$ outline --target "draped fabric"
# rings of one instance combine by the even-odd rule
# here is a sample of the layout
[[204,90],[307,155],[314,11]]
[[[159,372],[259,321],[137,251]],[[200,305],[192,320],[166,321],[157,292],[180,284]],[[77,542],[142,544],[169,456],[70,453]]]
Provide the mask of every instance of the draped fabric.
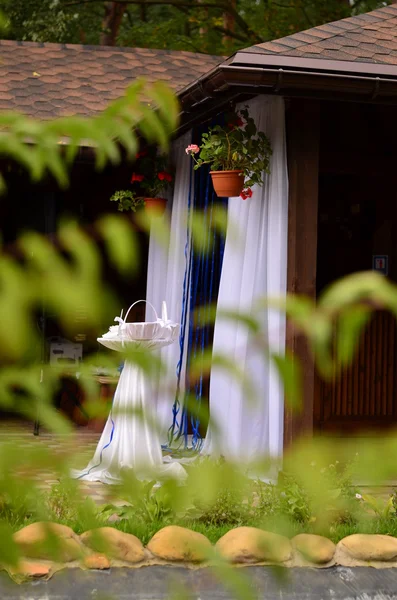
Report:
[[[257,300],[262,297],[280,297],[286,294],[287,254],[288,189],[285,135],[284,101],[278,97],[258,96],[247,103],[258,128],[268,135],[272,143],[271,174],[265,177],[263,187],[253,187],[253,197],[245,201],[240,198],[229,198],[228,227],[218,299],[217,310],[233,310],[250,314]],[[249,378],[255,390],[255,403],[247,403],[242,387],[229,374],[214,367],[211,374],[210,391],[210,419],[215,421],[219,429],[217,436],[211,434],[211,423],[202,452],[215,455],[220,454],[228,458],[248,461],[263,455],[281,456],[283,444],[283,387],[274,370],[255,349],[245,325],[223,319],[218,314],[215,325],[213,353],[225,355],[236,362]],[[261,327],[265,334],[265,340],[274,352],[283,353],[285,345],[285,317],[277,312],[264,309],[260,314]],[[238,231],[238,241],[230,233],[232,227]]]
[[[161,430],[161,442],[166,444],[168,437],[168,432],[173,420],[172,408],[174,403],[177,384],[177,369],[181,353],[183,358],[180,366],[181,374],[180,378],[183,394],[186,368],[186,348],[183,343],[185,339],[182,312],[185,311],[188,323],[189,302],[184,301],[186,284],[185,275],[187,261],[190,254],[190,237],[188,225],[188,206],[191,195],[192,177],[192,162],[186,154],[185,149],[191,142],[191,131],[175,140],[173,147],[173,160],[176,170],[173,195],[169,202],[170,210],[163,218],[170,218],[170,242],[167,249],[157,241],[154,235],[150,235],[146,299],[153,304],[160,314],[162,301],[166,300],[169,318],[181,323],[181,343],[183,347],[181,352],[180,344],[176,343],[161,350],[161,358],[166,370],[166,375],[161,380],[161,384],[154,382],[153,395],[156,401],[158,423]],[[149,308],[147,308],[146,320],[150,321],[153,317]],[[179,412],[176,419],[181,419]]]
[[[186,156],[185,149],[191,140],[191,132],[177,140],[174,147],[174,158],[177,169],[171,210],[170,245],[168,251],[158,243],[152,234],[150,238],[147,285],[147,300],[160,308],[162,299],[166,300],[170,318],[179,320],[181,327],[180,343],[162,350],[162,359],[167,369],[167,378],[157,385],[155,395],[157,399],[157,417],[160,422],[165,444],[172,431],[173,438],[188,446],[188,435],[192,434],[193,446],[199,450],[201,443],[200,421],[194,411],[189,414],[184,405],[185,392],[190,394],[200,406],[203,395],[208,398],[207,382],[201,376],[193,386],[186,381],[186,371],[191,362],[212,345],[212,331],[210,326],[204,322],[209,305],[215,301],[218,293],[224,245],[224,241],[211,230],[214,204],[227,205],[227,199],[218,199],[213,190],[208,167],[203,167],[197,171],[192,171],[192,160]],[[208,222],[207,232],[201,240],[200,250],[194,251],[190,221],[193,208],[201,213]],[[206,127],[201,127],[194,132],[194,139],[199,140]],[[147,312],[146,320],[151,320],[151,313]],[[192,315],[196,309],[197,321]]]
[[[137,477],[142,479],[153,478],[159,479],[172,477],[183,481],[186,477],[186,473],[182,466],[176,463],[170,464],[163,464],[160,439],[152,421],[153,417],[151,383],[141,368],[133,362],[126,361],[118,383],[113,402],[112,411],[105,426],[93,458],[85,469],[81,471],[71,471],[72,478],[89,481],[99,481],[109,484],[117,484],[122,482],[122,474],[133,469]],[[148,349],[155,349],[157,345],[162,345],[159,340],[152,340],[146,343],[142,342]],[[111,348],[120,350],[123,343],[119,340],[112,343]]]
[[[222,206],[227,207],[227,199],[218,198],[214,192],[208,166],[203,166],[195,172],[194,185],[194,197],[193,206],[198,215],[203,217],[206,224],[205,231],[200,232],[200,247],[192,245],[190,257],[189,302],[190,309],[189,313],[187,355],[187,366],[189,370],[192,360],[196,360],[206,352],[212,345],[212,328],[208,321],[208,310],[217,298],[220,280],[224,247],[224,239],[217,233],[213,223],[214,207]],[[201,449],[203,433],[198,415],[193,408],[189,413],[184,407],[181,429],[187,447],[187,433],[191,431],[193,448],[197,450]],[[186,391],[194,402],[194,406],[198,408],[204,400],[208,403],[208,382],[202,372],[194,384],[186,383]],[[200,140],[203,132],[208,128],[202,127],[193,132],[193,140]],[[213,127],[219,120],[211,122]]]

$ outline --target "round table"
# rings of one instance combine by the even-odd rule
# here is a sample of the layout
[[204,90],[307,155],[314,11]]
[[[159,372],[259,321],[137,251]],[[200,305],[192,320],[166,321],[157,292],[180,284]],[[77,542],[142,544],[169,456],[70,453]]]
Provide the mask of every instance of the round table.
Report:
[[[84,470],[71,472],[73,478],[91,481],[99,481],[110,484],[119,484],[122,480],[122,473],[132,470],[139,479],[155,479],[159,480],[169,477],[185,480],[186,472],[178,462],[164,464],[160,440],[156,425],[156,406],[153,398],[151,382],[144,371],[134,362],[126,359],[115,393],[112,408],[97,447],[93,458]],[[135,350],[148,349],[153,352],[172,343],[175,340],[159,339],[128,341],[114,338],[102,337],[97,341],[111,350],[122,352],[127,347]]]

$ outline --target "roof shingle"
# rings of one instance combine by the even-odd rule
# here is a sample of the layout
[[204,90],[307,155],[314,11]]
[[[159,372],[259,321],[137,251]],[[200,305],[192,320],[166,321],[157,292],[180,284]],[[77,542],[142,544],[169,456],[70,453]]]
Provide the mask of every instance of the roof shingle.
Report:
[[18,110],[30,116],[46,119],[53,117],[75,114],[91,115],[103,109],[113,100],[123,95],[126,88],[138,77],[145,77],[150,83],[159,80],[166,81],[174,91],[178,91],[213,68],[222,61],[222,57],[184,52],[135,48],[100,47],[78,45],[25,42],[18,42],[6,40],[0,42],[0,110]]
[[392,5],[364,14],[351,17],[301,32],[269,42],[262,43],[242,51],[285,56],[298,56],[304,58],[319,58],[346,61],[362,62],[397,65],[397,56],[395,52],[397,48],[397,5]]

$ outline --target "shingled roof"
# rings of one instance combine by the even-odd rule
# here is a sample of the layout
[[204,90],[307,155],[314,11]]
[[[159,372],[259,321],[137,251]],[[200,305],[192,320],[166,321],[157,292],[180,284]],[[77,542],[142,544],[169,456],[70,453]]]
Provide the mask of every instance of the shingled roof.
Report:
[[221,61],[222,57],[179,51],[132,48],[98,47],[79,45],[66,45],[47,43],[0,41],[0,110],[19,110],[28,115],[44,119],[71,114],[91,115],[105,108],[109,102],[121,96],[129,84],[138,77],[143,77],[152,82],[158,80],[168,83],[171,88],[178,91],[214,67]]
[[327,24],[272,41],[259,44],[241,51],[245,52],[294,57],[329,59],[337,61],[347,61],[371,63],[397,65],[397,6],[388,6],[374,11]]

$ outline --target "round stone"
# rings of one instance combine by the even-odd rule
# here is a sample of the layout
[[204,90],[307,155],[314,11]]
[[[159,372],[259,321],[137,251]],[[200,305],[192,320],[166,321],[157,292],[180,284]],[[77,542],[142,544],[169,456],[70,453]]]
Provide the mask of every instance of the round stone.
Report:
[[239,527],[228,532],[217,542],[216,547],[220,554],[229,561],[236,563],[254,563],[263,562],[282,563],[288,561],[291,556],[291,545],[289,540],[283,536],[251,527]]
[[167,561],[176,562],[203,562],[208,557],[212,547],[210,542],[203,534],[178,526],[167,526],[156,533],[150,541],[147,547],[150,552],[157,557]]
[[329,562],[333,559],[336,547],[332,541],[322,536],[311,534],[299,534],[292,539],[292,546],[307,560],[316,564],[324,564]]
[[30,560],[22,560],[17,567],[9,568],[9,572],[11,576],[18,578],[46,578],[50,576],[52,567],[51,563],[46,563],[46,564]]
[[391,536],[376,534],[353,534],[341,540],[338,545],[340,549],[344,550],[350,556],[358,560],[365,561],[392,561],[397,559],[397,539]]
[[97,553],[92,554],[88,555],[84,558],[84,566],[88,569],[105,570],[110,568],[110,561],[105,555]]
[[84,548],[80,542],[79,537],[74,533],[72,529],[66,526],[49,522],[38,522],[27,526],[13,535],[14,539],[24,557],[58,561],[61,562],[69,562],[81,558],[84,552]]
[[142,561],[145,557],[145,553],[144,548],[140,540],[134,535],[122,532],[110,527],[103,527],[85,532],[80,536],[80,540],[89,548],[97,552],[103,553],[107,556],[115,559],[132,563],[137,563]]

